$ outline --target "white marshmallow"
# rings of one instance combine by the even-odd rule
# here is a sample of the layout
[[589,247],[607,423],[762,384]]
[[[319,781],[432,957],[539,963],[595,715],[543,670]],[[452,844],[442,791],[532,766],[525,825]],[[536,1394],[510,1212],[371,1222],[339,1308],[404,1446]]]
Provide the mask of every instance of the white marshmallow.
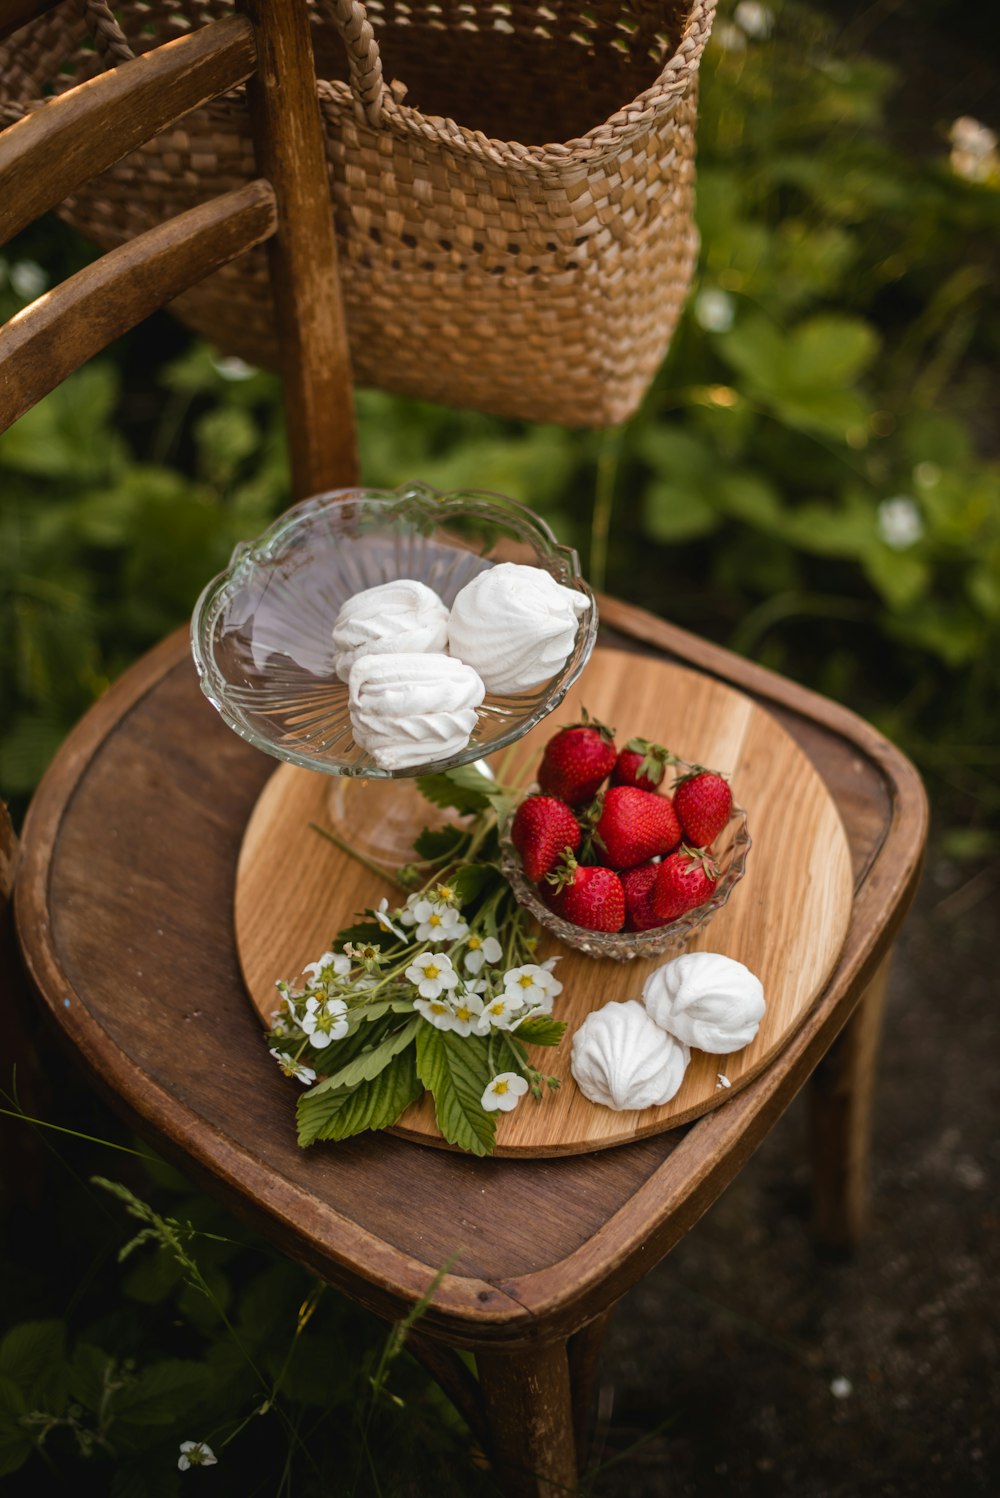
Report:
[[741,963],[724,955],[711,953],[686,953],[665,964],[647,978],[643,991],[643,999],[648,1013],[657,1024],[686,1044],[712,1054],[727,1054],[740,1050],[754,1039],[766,1007],[761,981]]
[[579,1089],[590,1101],[617,1110],[635,1110],[666,1104],[679,1090],[690,1059],[689,1048],[655,1024],[638,1001],[610,1002],[587,1016],[572,1037],[571,1071]]
[[501,562],[480,573],[461,589],[453,604],[449,624],[449,651],[475,668],[491,693],[518,694],[548,680],[560,670],[572,653],[580,616],[588,610],[586,595],[562,585],[540,567]]
[[477,672],[459,660],[439,653],[415,654],[365,654],[355,661],[349,676],[349,710],[355,741],[370,753],[380,769],[403,769],[447,759],[466,747],[477,722],[477,712],[486,692]]
[[443,652],[447,649],[448,629],[448,610],[438,595],[422,582],[411,579],[399,579],[363,590],[348,598],[341,607],[333,628],[334,664],[338,677],[347,682],[355,660],[367,654]]

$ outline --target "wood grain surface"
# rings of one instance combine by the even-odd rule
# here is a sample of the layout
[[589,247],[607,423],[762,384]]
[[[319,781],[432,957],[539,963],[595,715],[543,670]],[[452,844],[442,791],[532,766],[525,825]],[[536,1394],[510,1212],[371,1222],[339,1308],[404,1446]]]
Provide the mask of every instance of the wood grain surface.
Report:
[[[564,986],[555,1010],[571,1027],[559,1048],[535,1051],[535,1063],[563,1081],[540,1105],[528,1099],[499,1121],[497,1155],[550,1156],[592,1151],[676,1127],[720,1105],[761,1072],[798,1026],[832,970],[847,932],[853,896],[849,848],[837,809],[815,768],[775,718],[753,700],[711,679],[669,663],[599,648],[558,717],[572,722],[582,706],[617,728],[619,743],[636,733],[666,743],[683,758],[730,772],[736,800],[746,808],[753,844],[743,881],[689,949],[724,953],[745,963],[763,981],[768,1008],[755,1041],[739,1053],[724,1057],[695,1052],[681,1089],[670,1104],[637,1112],[619,1112],[593,1105],[577,1089],[569,1071],[571,1035],[587,1014],[610,1000],[638,998],[646,976],[668,958],[643,959],[626,964],[588,958],[544,932],[539,955],[561,955],[558,974]],[[247,827],[237,872],[234,925],[241,964],[253,1003],[265,1020],[275,1008],[274,982],[293,978],[328,946],[331,936],[360,909],[399,894],[309,828],[328,821],[329,778],[284,765],[270,779]],[[428,1097],[406,1111],[397,1132],[422,1143],[443,1145]],[[544,722],[521,742],[512,779],[530,782],[553,725]],[[369,819],[400,788],[391,782],[371,782],[362,790]],[[717,1081],[720,1073],[732,1083],[728,1090]]]

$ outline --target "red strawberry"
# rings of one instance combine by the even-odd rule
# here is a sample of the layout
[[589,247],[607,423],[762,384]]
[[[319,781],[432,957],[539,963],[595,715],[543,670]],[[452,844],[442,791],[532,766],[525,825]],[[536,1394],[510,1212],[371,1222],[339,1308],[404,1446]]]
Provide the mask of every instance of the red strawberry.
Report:
[[603,850],[602,862],[616,869],[634,867],[674,848],[681,839],[681,829],[669,797],[626,786],[613,786],[604,794],[602,811],[596,825],[595,839]]
[[590,718],[584,709],[581,723],[561,729],[546,745],[538,777],[541,789],[573,806],[578,806],[592,799],[613,768],[616,760],[616,753],[613,741],[613,730]]
[[718,866],[705,854],[683,845],[679,850],[665,859],[659,868],[651,895],[651,905],[661,922],[669,922],[706,902],[714,891],[720,875]]
[[718,773],[695,766],[675,783],[673,796],[675,809],[688,843],[696,848],[709,847],[730,819],[732,808],[732,793],[725,779]]
[[580,846],[581,830],[569,807],[563,802],[551,796],[532,795],[525,799],[518,808],[511,825],[511,841],[520,854],[525,874],[532,882],[539,882],[554,866],[565,848],[575,852]]
[[580,866],[571,854],[566,854],[557,871],[547,877],[546,884],[553,888],[544,892],[547,902],[556,913],[571,923],[595,931],[619,932],[625,921],[625,900],[621,881],[615,871],[599,866]]
[[659,872],[659,864],[646,864],[624,872],[621,877],[624,892],[627,918],[626,924],[628,930],[643,931],[664,924],[652,908],[650,901],[651,891]]
[[619,753],[612,776],[612,785],[626,785],[653,792],[658,789],[662,781],[667,764],[675,762],[675,756],[662,745],[639,738],[629,740],[626,748]]

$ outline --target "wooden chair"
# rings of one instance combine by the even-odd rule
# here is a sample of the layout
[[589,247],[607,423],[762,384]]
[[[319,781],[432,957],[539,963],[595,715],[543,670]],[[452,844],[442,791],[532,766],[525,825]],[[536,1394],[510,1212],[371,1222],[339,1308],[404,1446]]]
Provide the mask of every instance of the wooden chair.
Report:
[[[225,728],[199,693],[184,631],[171,636],[125,674],[71,734],[40,787],[25,824],[16,894],[17,926],[27,972],[47,1014],[115,1108],[167,1155],[298,1261],[383,1317],[400,1318],[448,1266],[409,1344],[467,1416],[513,1495],[573,1491],[586,1446],[590,1396],[605,1322],[612,1307],[710,1207],[805,1082],[811,1082],[817,1225],[824,1238],[849,1244],[861,1230],[873,1065],[890,948],[915,888],[925,835],[925,796],[911,765],[853,713],[620,601],[601,599],[606,641],[644,656],[675,661],[746,693],[773,714],[809,756],[841,809],[854,869],[854,899],[846,941],[825,989],[778,1059],[740,1093],[693,1125],[592,1155],[540,1160],[476,1160],[379,1135],[300,1153],[290,1128],[288,1090],[266,1054],[242,984],[230,918],[241,833],[273,765]],[[32,306],[0,333],[0,429],[103,344],[229,256],[270,235],[282,329],[295,495],[339,486],[355,476],[351,422],[330,423],[328,412],[351,410],[327,191],[322,175],[304,3],[241,0],[238,15],[118,68],[47,106],[0,135],[0,197],[8,234],[72,190],[75,184],[204,98],[249,79],[261,179],[115,251]],[[46,6],[25,0],[2,10],[8,30]],[[476,1353],[476,1378],[455,1349]]]

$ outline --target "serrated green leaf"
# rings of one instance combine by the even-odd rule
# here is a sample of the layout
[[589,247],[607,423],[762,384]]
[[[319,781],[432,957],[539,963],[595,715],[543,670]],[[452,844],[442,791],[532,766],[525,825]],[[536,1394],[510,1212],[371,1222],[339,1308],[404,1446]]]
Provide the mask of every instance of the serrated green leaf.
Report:
[[44,1393],[58,1371],[66,1362],[66,1325],[60,1319],[20,1323],[7,1332],[0,1347],[0,1375],[8,1378],[20,1388],[26,1399],[33,1403],[44,1397]]
[[461,828],[451,826],[446,826],[434,829],[425,828],[414,841],[414,850],[421,860],[433,861],[447,857],[464,841],[466,835]]
[[472,903],[491,884],[502,882],[502,877],[497,870],[484,863],[474,863],[460,866],[449,878],[449,883],[455,891],[458,904],[463,907]]
[[364,1048],[358,1055],[310,1089],[312,1095],[353,1087],[360,1083],[373,1080],[393,1058],[413,1042],[418,1027],[422,1022],[419,1016],[415,1015],[400,1028],[381,1040]]
[[495,783],[470,764],[450,771],[417,778],[417,786],[420,792],[427,800],[443,809],[453,809],[462,815],[483,811],[489,807],[491,794],[496,792]]
[[355,1088],[329,1092],[314,1097],[312,1089],[298,1099],[298,1142],[303,1148],[320,1139],[341,1140],[364,1131],[390,1127],[423,1090],[417,1076],[412,1047],[394,1058],[374,1079]]
[[385,932],[376,922],[359,922],[343,928],[338,932],[333,943],[334,950],[342,951],[345,944],[352,943],[359,945],[375,944],[384,947],[394,944],[397,940],[390,932]]
[[478,1157],[492,1153],[495,1142],[495,1117],[482,1108],[481,1099],[491,1079],[486,1042],[479,1037],[462,1037],[424,1023],[417,1033],[416,1057],[417,1071],[423,1084],[433,1095],[437,1122],[445,1139]]
[[525,1020],[517,1026],[516,1033],[518,1039],[527,1044],[543,1046],[554,1046],[559,1044],[567,1028],[567,1023],[544,1015],[540,1015]]
[[19,1418],[29,1410],[22,1391],[13,1380],[4,1375],[0,1375],[0,1477],[15,1471],[26,1461],[33,1449],[33,1443],[19,1423]]
[[209,1393],[209,1375],[202,1364],[188,1360],[170,1359],[149,1366],[141,1370],[130,1384],[115,1395],[115,1421],[137,1426],[152,1426],[171,1425],[194,1410]]

